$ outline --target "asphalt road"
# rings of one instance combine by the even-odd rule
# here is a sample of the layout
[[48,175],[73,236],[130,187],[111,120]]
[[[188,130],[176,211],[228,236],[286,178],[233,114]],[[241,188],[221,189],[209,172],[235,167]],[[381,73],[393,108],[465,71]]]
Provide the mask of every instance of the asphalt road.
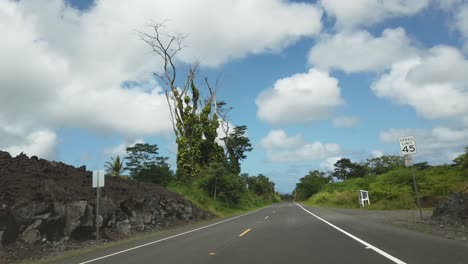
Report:
[[148,241],[143,241],[120,245],[65,259],[61,263],[123,264],[128,263],[187,263],[191,264],[210,263],[322,263],[348,263],[352,264],[379,263],[420,263],[429,264],[468,263],[468,248],[467,244],[378,223],[368,221],[356,215],[352,216],[341,214],[337,211],[302,207],[291,202],[278,204],[238,217],[225,219],[199,227],[184,228],[172,231]]

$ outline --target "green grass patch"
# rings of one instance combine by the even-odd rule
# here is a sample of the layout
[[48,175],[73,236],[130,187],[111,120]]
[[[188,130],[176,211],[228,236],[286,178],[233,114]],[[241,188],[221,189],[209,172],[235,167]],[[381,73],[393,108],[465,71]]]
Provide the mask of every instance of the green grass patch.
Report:
[[[367,209],[385,210],[404,209],[413,209],[417,206],[413,184],[411,169],[407,168],[398,168],[387,173],[375,176],[367,176],[363,178],[351,179],[326,185],[321,191],[307,199],[304,203],[311,206],[326,207],[355,208],[359,208],[358,199],[358,190],[362,189],[369,191],[371,205]],[[453,192],[467,188],[468,184],[468,177],[467,173],[452,166],[444,165],[422,170],[415,170],[415,175],[420,193],[423,207],[429,208],[434,206],[441,198]]]
[[204,191],[196,187],[172,183],[167,188],[172,191],[180,194],[190,200],[199,207],[219,217],[224,217],[240,213],[272,204],[280,201],[282,199],[277,194],[266,196],[260,196],[248,191],[243,193],[239,202],[235,204],[226,203],[219,200],[214,200],[212,196],[208,196]]

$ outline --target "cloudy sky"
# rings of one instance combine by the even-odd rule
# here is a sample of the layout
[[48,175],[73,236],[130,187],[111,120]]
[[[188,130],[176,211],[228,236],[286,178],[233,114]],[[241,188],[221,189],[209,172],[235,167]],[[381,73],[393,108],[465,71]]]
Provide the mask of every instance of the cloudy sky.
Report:
[[15,155],[21,152],[98,170],[110,156],[123,153],[126,146],[139,142],[158,144],[162,154],[175,159],[175,146],[163,89],[151,73],[161,71],[161,62],[138,37],[137,31],[149,30],[148,25],[165,21],[165,31],[186,33],[185,48],[178,58],[178,67],[183,71],[198,58],[201,63],[200,74],[221,82],[218,98],[226,100],[234,109],[230,112],[230,123],[246,126],[255,149],[243,164],[243,172],[266,174],[275,181],[280,191],[291,191],[298,179],[313,169],[328,170],[337,159],[344,156],[358,162],[375,156],[399,153],[398,136],[415,135],[419,152],[414,157],[417,162],[448,163],[468,145],[468,0],[329,0],[307,1],[267,0],[137,0],[133,1],[117,0],[0,0],[0,31],[3,37],[0,44],[0,148]]

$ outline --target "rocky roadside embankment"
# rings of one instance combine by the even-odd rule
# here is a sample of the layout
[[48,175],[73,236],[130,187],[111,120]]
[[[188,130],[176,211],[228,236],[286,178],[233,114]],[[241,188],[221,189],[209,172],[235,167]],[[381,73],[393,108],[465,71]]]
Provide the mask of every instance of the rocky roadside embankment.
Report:
[[[96,222],[96,190],[91,187],[92,173],[84,167],[77,168],[58,162],[49,161],[33,157],[29,158],[22,154],[13,159],[7,152],[0,152],[0,263],[8,263],[38,255],[45,255],[56,248],[65,248],[66,244],[88,243],[95,238]],[[156,230],[175,225],[213,217],[209,213],[196,207],[189,200],[160,186],[149,183],[139,183],[120,178],[106,177],[106,187],[101,188],[98,223],[103,240],[116,240],[132,233]]]

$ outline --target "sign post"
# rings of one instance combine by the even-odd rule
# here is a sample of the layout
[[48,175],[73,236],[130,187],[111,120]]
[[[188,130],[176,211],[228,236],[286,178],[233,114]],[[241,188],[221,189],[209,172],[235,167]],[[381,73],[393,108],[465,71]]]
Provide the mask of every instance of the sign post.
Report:
[[406,136],[408,137],[403,137],[399,139],[400,145],[401,154],[404,155],[405,162],[405,166],[407,167],[411,167],[413,181],[417,202],[419,209],[420,215],[420,219],[423,220],[422,210],[419,193],[414,172],[414,163],[411,155],[417,153],[416,146],[416,144],[413,136]]
[[97,188],[96,210],[96,241],[100,240],[99,239],[99,207],[100,191],[100,187],[104,187],[105,181],[105,171],[101,170],[97,170],[99,171],[93,171],[93,175],[92,180],[93,188]]

